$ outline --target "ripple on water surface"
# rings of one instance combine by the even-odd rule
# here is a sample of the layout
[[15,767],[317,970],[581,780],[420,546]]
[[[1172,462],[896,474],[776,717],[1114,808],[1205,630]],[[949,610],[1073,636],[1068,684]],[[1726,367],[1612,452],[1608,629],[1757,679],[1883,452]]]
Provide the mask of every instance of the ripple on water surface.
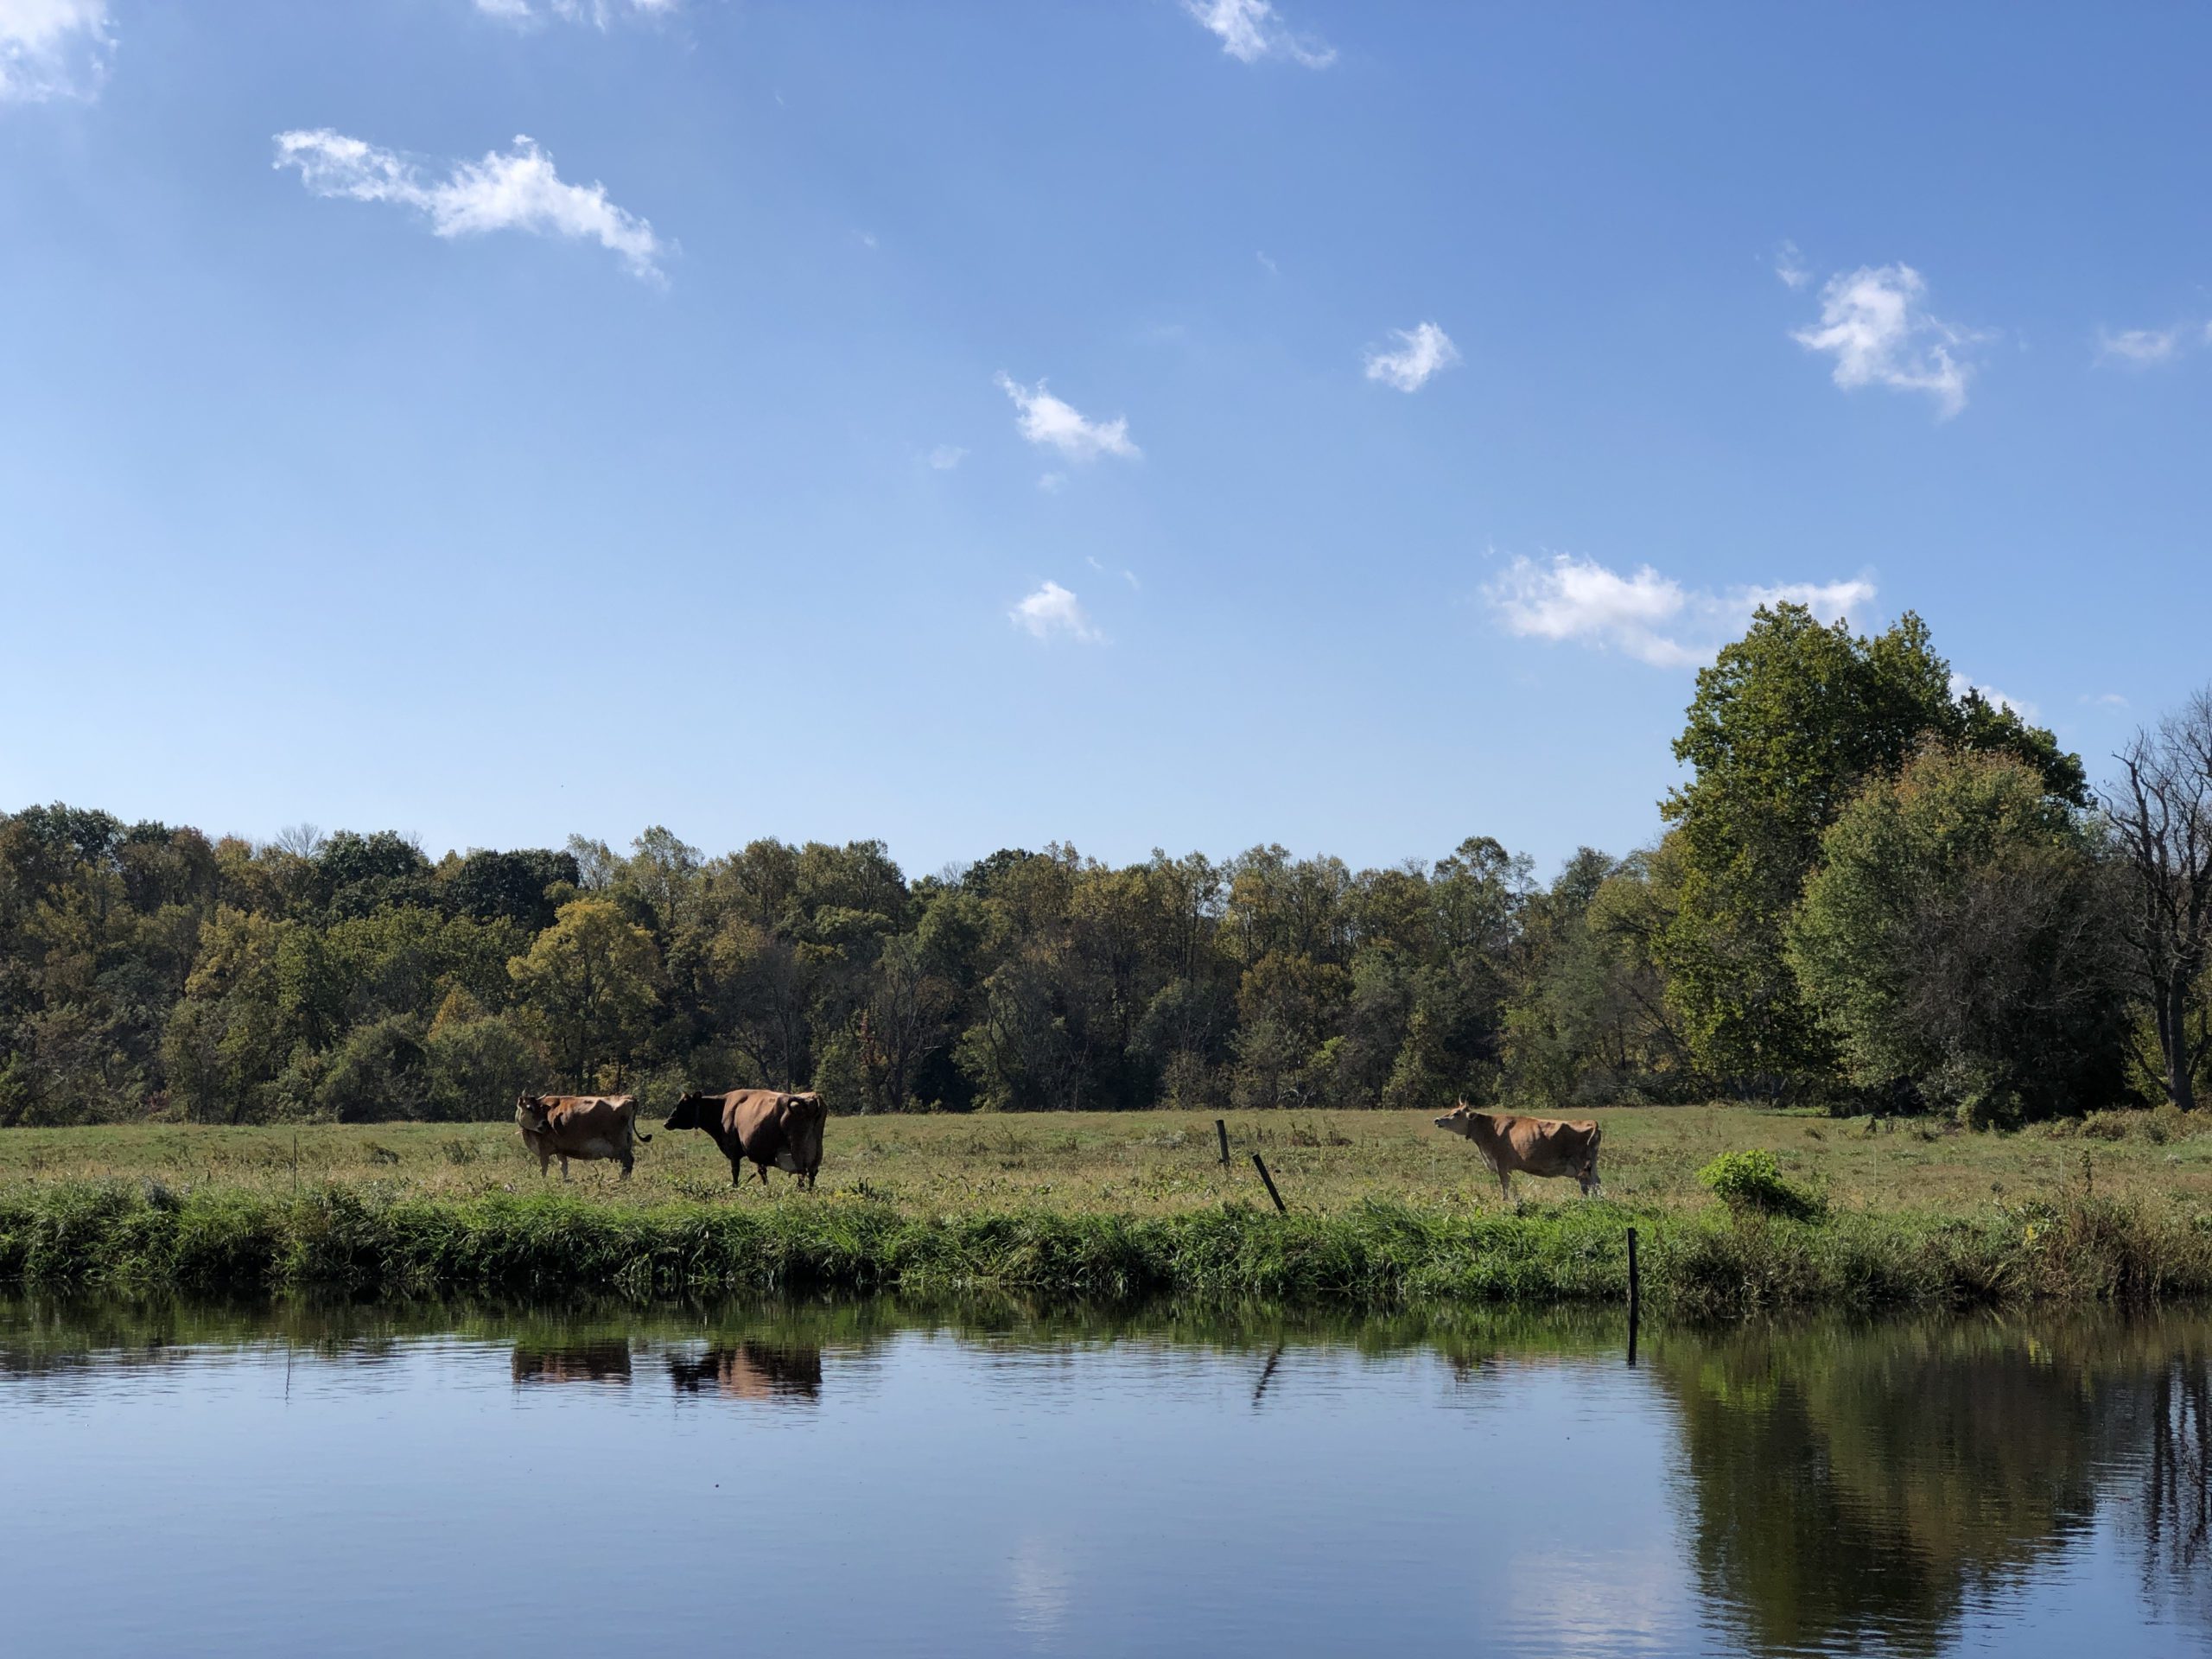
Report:
[[1571,1654],[2182,1651],[2212,1649],[2205,1569],[2212,1320],[1646,1333],[1633,1370],[1611,1325],[1463,1314],[1344,1325],[1247,1315],[921,1313],[882,1304],[543,1313],[447,1308],[248,1310],[0,1303],[0,1560],[13,1650],[109,1653],[660,1652],[772,1642],[815,1654],[1443,1653]]

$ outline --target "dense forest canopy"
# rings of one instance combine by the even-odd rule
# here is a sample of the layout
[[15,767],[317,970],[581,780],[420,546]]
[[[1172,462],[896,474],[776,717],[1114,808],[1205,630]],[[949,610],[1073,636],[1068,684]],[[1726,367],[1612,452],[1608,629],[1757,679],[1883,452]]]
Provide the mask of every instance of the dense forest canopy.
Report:
[[[713,857],[656,825],[630,844],[428,855],[403,836],[296,830],[260,844],[56,804],[0,817],[0,1126],[161,1116],[203,1122],[504,1117],[522,1090],[815,1085],[842,1111],[1440,1106],[1460,1097],[1548,1109],[1732,1094],[1951,1109],[1988,1123],[2186,1090],[2205,1058],[2205,931],[2212,926],[2212,869],[2184,839],[2212,823],[2212,745],[2192,775],[2188,714],[2139,740],[2126,786],[2093,808],[2082,766],[2046,733],[1951,683],[1916,617],[1869,639],[1787,605],[1768,611],[1701,676],[1678,752],[1691,776],[1662,805],[1666,834],[1624,858],[1583,849],[1546,885],[1526,858],[1478,834],[1433,861],[1370,870],[1264,845],[1219,861],[1197,853],[1115,867],[1061,844],[995,852],[959,871],[910,880],[880,843],[753,843]],[[2156,778],[2163,816],[2126,810]]]

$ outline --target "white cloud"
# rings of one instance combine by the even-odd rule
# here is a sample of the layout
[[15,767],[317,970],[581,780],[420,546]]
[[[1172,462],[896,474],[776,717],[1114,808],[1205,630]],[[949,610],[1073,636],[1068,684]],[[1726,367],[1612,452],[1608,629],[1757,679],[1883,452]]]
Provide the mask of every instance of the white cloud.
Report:
[[1785,240],[1781,245],[1776,255],[1774,269],[1778,278],[1793,290],[1802,289],[1811,280],[1812,271],[1803,264],[1802,254],[1794,241]]
[[1041,378],[1033,388],[1024,386],[1001,371],[994,381],[1014,402],[1018,411],[1018,430],[1031,443],[1054,448],[1074,461],[1089,461],[1103,454],[1135,460],[1141,453],[1128,437],[1126,417],[1117,417],[1110,422],[1090,422],[1065,401],[1049,393]]
[[1010,621],[1040,640],[1065,636],[1083,643],[1100,643],[1103,638],[1094,627],[1077,595],[1049,579],[1008,612]]
[[1939,321],[1924,309],[1925,281],[1916,270],[1901,264],[1878,268],[1865,267],[1834,276],[1822,289],[1821,322],[1793,333],[1791,337],[1810,350],[1834,354],[1833,379],[1847,391],[1871,385],[1927,392],[1936,399],[1940,417],[1948,418],[1964,407],[1971,365],[1953,354],[1979,337]]
[[2098,694],[2083,694],[2078,701],[2086,705],[2118,709],[2126,709],[2131,706],[2129,699],[2121,694],[2108,691]]
[[879,241],[876,236],[872,232],[862,230],[854,232],[856,241],[865,249],[872,252],[879,250]]
[[1517,556],[1484,592],[1510,632],[1521,636],[1617,650],[1656,667],[1694,667],[1711,662],[1720,645],[1740,633],[1758,608],[1788,602],[1803,605],[1825,622],[1867,607],[1876,596],[1875,585],[1864,578],[1821,583],[1738,586],[1719,593],[1688,589],[1646,564],[1625,576],[1593,560],[1559,554],[1542,563]]
[[936,470],[949,471],[957,467],[969,452],[963,447],[949,444],[941,444],[930,450],[925,457],[928,466]]
[[1039,477],[1036,486],[1040,492],[1050,494],[1058,493],[1066,485],[1067,478],[1065,474],[1055,471],[1046,473]]
[[634,275],[659,281],[659,257],[669,251],[647,222],[611,203],[603,186],[569,184],[558,177],[551,157],[525,136],[518,136],[511,153],[489,152],[480,162],[455,163],[446,179],[426,181],[416,166],[394,152],[325,129],[278,134],[276,168],[296,167],[305,187],[316,195],[397,204],[425,214],[435,235],[452,238],[508,230],[596,241],[621,257]]
[[1371,380],[1380,380],[1408,394],[1417,391],[1437,372],[1461,361],[1459,352],[1445,332],[1435,323],[1423,321],[1413,331],[1392,330],[1393,336],[1402,343],[1396,351],[1370,350],[1365,359],[1365,376]]
[[1954,701],[1963,701],[1969,692],[1978,694],[1983,701],[1998,709],[2009,711],[2026,721],[2033,721],[2038,717],[2037,707],[2031,702],[2012,696],[1992,686],[1974,682],[1967,677],[1955,671],[1949,676],[1948,689]]
[[113,45],[105,0],[0,0],[0,100],[41,101],[63,97],[91,98],[104,79]]
[[[2098,362],[2118,361],[2131,366],[2140,367],[2171,360],[2190,344],[2188,336],[2193,330],[2181,324],[2164,330],[2133,329],[2113,333],[2100,331]],[[2212,324],[2204,330],[2207,338],[2212,338]]]
[[1273,57],[1287,58],[1310,68],[1323,68],[1333,62],[1337,53],[1324,41],[1295,35],[1285,25],[1268,0],[1182,0],[1185,11],[1222,41],[1224,52],[1246,64]]
[[570,22],[588,22],[603,30],[618,16],[664,16],[674,14],[682,0],[474,0],[478,11],[504,22],[524,25],[536,24],[550,17]]
[[1268,273],[1271,276],[1280,276],[1280,270],[1276,261],[1263,251],[1255,251],[1255,259]]

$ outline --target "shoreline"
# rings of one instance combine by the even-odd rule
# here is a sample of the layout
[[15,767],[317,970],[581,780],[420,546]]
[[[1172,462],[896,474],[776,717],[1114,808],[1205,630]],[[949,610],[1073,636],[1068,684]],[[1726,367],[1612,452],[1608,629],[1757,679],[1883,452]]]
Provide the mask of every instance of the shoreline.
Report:
[[956,1295],[997,1292],[1053,1302],[1258,1299],[1292,1307],[1392,1311],[1457,1304],[1568,1307],[1625,1304],[1627,1228],[1640,1233],[1643,1309],[1673,1318],[1726,1320],[1775,1312],[1956,1312],[2037,1306],[2137,1307],[2212,1295],[2212,1228],[2129,1199],[2077,1198],[2023,1212],[1988,1205],[1969,1213],[1855,1212],[1802,1223],[1710,1208],[1691,1213],[1604,1202],[1471,1212],[1375,1200],[1346,1212],[1280,1216],[1239,1201],[1155,1216],[1030,1208],[930,1214],[841,1192],[747,1208],[696,1199],[616,1204],[580,1194],[391,1196],[365,1183],[321,1183],[293,1197],[219,1185],[175,1192],[156,1181],[113,1179],[39,1182],[0,1190],[0,1283],[35,1291],[248,1294],[329,1290],[356,1295],[679,1296],[708,1294]]

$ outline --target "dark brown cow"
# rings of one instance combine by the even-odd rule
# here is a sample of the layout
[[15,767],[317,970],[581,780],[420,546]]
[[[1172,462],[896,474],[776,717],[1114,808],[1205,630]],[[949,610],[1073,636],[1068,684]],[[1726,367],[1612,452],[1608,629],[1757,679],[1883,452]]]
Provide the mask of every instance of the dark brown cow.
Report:
[[742,1089],[719,1094],[684,1094],[664,1126],[670,1129],[701,1128],[714,1139],[731,1164],[733,1185],[741,1180],[741,1160],[749,1160],[758,1167],[762,1185],[767,1185],[767,1171],[772,1166],[793,1173],[810,1189],[814,1186],[822,1156],[826,1108],[817,1093]]
[[582,1160],[618,1159],[624,1179],[630,1176],[633,1164],[632,1142],[650,1142],[651,1136],[635,1129],[635,1098],[630,1096],[554,1096],[523,1095],[517,1101],[516,1119],[526,1148],[539,1158],[542,1177],[553,1157],[560,1158],[563,1181],[569,1179],[569,1159]]
[[1510,1175],[1516,1172],[1540,1177],[1574,1176],[1586,1197],[1602,1190],[1596,1166],[1602,1127],[1594,1121],[1573,1122],[1475,1111],[1461,1100],[1452,1112],[1434,1119],[1435,1125],[1467,1137],[1499,1178],[1503,1198],[1510,1202]]

